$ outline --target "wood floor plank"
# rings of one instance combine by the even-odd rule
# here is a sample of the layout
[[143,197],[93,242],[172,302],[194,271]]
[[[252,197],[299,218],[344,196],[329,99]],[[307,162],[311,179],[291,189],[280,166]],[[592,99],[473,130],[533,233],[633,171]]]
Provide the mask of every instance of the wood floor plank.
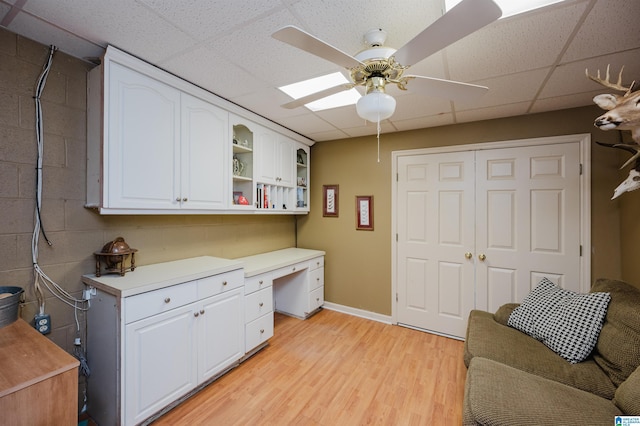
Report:
[[466,369],[463,363],[463,342],[410,329],[381,323],[333,311],[324,310],[305,321],[276,313],[274,336],[267,347],[236,368],[154,422],[155,426],[174,425],[327,425],[460,425],[462,420],[462,406]]

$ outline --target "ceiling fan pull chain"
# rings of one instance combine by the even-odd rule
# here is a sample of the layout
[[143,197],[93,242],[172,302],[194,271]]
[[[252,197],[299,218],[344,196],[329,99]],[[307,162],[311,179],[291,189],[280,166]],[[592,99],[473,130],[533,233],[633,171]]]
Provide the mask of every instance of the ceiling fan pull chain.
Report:
[[378,112],[377,129],[377,160],[378,164],[380,161],[380,128],[381,130],[380,121],[380,117]]

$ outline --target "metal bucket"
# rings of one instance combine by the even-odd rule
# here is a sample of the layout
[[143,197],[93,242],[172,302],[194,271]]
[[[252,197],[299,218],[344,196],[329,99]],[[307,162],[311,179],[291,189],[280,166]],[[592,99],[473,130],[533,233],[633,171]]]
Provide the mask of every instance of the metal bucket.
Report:
[[0,328],[1,328],[14,322],[18,319],[18,310],[20,299],[24,291],[21,287],[9,286],[0,286]]

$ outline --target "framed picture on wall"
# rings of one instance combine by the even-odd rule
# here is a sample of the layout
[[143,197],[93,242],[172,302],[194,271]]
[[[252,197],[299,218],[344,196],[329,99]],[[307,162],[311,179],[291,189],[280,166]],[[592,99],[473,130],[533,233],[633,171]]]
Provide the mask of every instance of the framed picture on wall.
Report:
[[339,191],[339,185],[323,185],[323,217],[339,217],[339,201],[338,197]]
[[374,229],[373,214],[373,196],[356,196],[356,230],[368,230],[372,231]]

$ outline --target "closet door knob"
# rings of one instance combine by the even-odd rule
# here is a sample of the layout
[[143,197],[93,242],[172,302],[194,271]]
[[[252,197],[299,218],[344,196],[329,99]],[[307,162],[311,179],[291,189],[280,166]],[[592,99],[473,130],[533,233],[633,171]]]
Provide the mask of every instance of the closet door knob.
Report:
[[470,252],[466,252],[465,255],[464,255],[466,259],[471,259],[472,257],[472,253]]
[[480,261],[484,261],[486,259],[486,255],[484,254],[480,254],[478,257]]

